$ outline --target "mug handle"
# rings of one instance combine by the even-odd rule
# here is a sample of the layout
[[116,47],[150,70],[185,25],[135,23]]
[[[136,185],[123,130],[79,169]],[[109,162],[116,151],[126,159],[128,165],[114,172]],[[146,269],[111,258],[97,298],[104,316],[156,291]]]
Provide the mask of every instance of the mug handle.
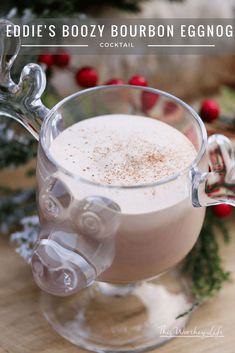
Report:
[[11,69],[20,49],[21,43],[20,38],[6,37],[7,27],[14,25],[9,21],[4,19],[0,21],[0,115],[14,119],[21,123],[38,141],[41,125],[49,110],[48,108],[44,106],[41,100],[41,96],[46,86],[46,77],[40,66],[36,64],[28,64],[23,68],[18,85],[11,79]]
[[224,203],[235,206],[235,151],[232,142],[226,137],[220,134],[216,134],[209,137],[207,151],[209,166],[209,172],[202,173],[198,170],[195,167],[192,172],[192,202],[194,207],[198,207],[209,206]]

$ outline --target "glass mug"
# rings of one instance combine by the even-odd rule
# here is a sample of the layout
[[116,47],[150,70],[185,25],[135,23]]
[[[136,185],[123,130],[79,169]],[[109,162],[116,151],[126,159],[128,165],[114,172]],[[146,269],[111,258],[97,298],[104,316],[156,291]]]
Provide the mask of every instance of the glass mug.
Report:
[[[46,318],[58,333],[73,343],[90,350],[101,352],[139,352],[158,346],[174,336],[162,333],[163,328],[175,334],[187,322],[187,315],[176,318],[191,306],[188,296],[180,285],[180,278],[173,274],[169,281],[160,275],[180,262],[192,248],[198,237],[204,218],[206,206],[222,203],[235,204],[235,167],[234,150],[229,140],[221,135],[214,135],[208,139],[203,122],[194,110],[181,100],[169,94],[152,88],[124,85],[100,86],[76,93],[62,100],[50,111],[41,103],[40,97],[45,87],[45,80],[41,70],[36,64],[29,64],[24,68],[18,86],[10,78],[10,70],[15,56],[5,56],[1,63],[0,92],[0,114],[12,118],[23,124],[39,141],[37,161],[37,202],[40,221],[40,232],[32,255],[32,270],[36,282],[42,290],[48,293],[42,296],[41,306]],[[72,125],[86,119],[111,114],[119,114],[145,117],[162,121],[180,131],[195,146],[196,157],[185,169],[159,181],[148,184],[124,186],[96,183],[69,171],[50,154],[50,147],[55,138]],[[151,203],[145,196],[147,192],[152,194]]]
[[[52,294],[65,296],[75,293],[88,286],[96,280],[116,284],[125,284],[134,283],[153,278],[175,265],[186,255],[193,246],[199,234],[204,218],[205,208],[200,206],[216,204],[220,202],[234,204],[234,159],[232,146],[226,137],[219,135],[210,136],[208,144],[204,124],[193,110],[180,100],[166,93],[154,89],[119,85],[99,87],[83,91],[64,99],[49,112],[41,128],[37,161],[38,205],[41,229],[32,260],[32,267],[35,280],[42,289]],[[195,160],[184,170],[164,179],[150,184],[123,186],[96,183],[68,171],[51,156],[49,149],[52,142],[61,132],[78,122],[106,114],[124,114],[161,120],[177,129],[191,141],[197,152]],[[148,97],[156,102],[152,108],[146,110],[143,101]],[[143,204],[133,209],[132,200],[139,201]],[[143,197],[145,193],[155,195],[152,200]],[[212,171],[208,172],[208,163]]]
[[[204,219],[205,206],[223,202],[234,205],[234,153],[230,142],[225,136],[213,135],[208,141],[204,124],[196,113],[185,103],[169,94],[155,89],[132,86],[119,85],[115,86],[101,86],[76,93],[58,103],[46,116],[40,130],[39,144],[37,160],[38,206],[41,229],[32,259],[32,269],[35,280],[41,289],[56,296],[70,296],[98,281],[98,285],[92,287],[85,295],[83,291],[80,299],[76,296],[76,309],[69,299],[44,299],[44,309],[48,318],[58,332],[71,341],[86,348],[99,351],[137,351],[160,344],[167,338],[159,338],[159,321],[157,329],[152,322],[150,310],[156,311],[148,302],[148,317],[144,319],[144,325],[139,318],[138,328],[128,336],[128,322],[124,323],[125,330],[118,328],[117,334],[125,335],[125,339],[110,338],[111,333],[100,334],[97,338],[103,311],[118,298],[117,306],[123,310],[124,302],[136,297],[146,306],[150,295],[149,290],[153,291],[150,297],[158,301],[159,284],[147,283],[142,282],[153,279],[178,263],[190,251],[197,239]],[[195,160],[183,171],[154,183],[143,185],[119,186],[105,185],[90,181],[68,171],[51,156],[49,149],[52,142],[60,133],[77,122],[106,114],[125,114],[161,120],[177,129],[191,141],[197,152]],[[176,305],[169,326],[175,325],[182,326],[187,318],[175,319],[184,307],[177,304],[182,298],[162,292],[159,299],[170,307],[172,300]],[[95,317],[96,322],[89,325],[81,314],[97,299],[99,315]],[[142,203],[137,212],[128,213],[128,204],[139,198]],[[148,191],[153,192],[155,200],[149,206],[142,196]],[[133,310],[127,307],[125,311],[119,314],[123,319]],[[146,98],[154,102],[150,109],[145,107]],[[72,319],[64,311],[71,312],[71,304],[74,311]],[[63,308],[63,315],[59,316],[59,309]],[[163,313],[160,322],[165,323]],[[93,324],[95,328],[94,338],[92,332]],[[85,303],[90,297],[90,304]]]

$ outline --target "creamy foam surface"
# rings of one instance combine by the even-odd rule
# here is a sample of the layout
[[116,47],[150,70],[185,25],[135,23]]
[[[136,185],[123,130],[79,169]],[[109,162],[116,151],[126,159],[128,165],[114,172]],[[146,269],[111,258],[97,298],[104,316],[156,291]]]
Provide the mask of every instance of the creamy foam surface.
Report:
[[180,132],[174,128],[160,121],[144,117],[127,115],[105,115],[82,121],[73,125],[62,132],[52,143],[50,147],[50,153],[55,160],[71,173],[78,175],[88,180],[102,184],[128,186],[155,182],[172,175],[188,167],[195,157],[196,153],[195,149],[191,142]]

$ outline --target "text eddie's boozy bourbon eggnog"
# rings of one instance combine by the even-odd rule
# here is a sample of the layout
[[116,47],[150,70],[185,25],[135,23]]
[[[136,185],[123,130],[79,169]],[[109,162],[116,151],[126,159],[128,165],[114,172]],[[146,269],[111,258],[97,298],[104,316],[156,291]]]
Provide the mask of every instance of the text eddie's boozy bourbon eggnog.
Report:
[[[205,208],[193,208],[191,202],[188,182],[186,173],[175,179],[166,183],[153,185],[162,179],[170,177],[188,167],[196,156],[196,150],[190,141],[178,130],[164,123],[157,120],[139,116],[123,115],[105,115],[88,119],[75,124],[65,130],[56,137],[50,146],[50,153],[54,160],[64,168],[75,175],[98,184],[88,183],[73,181],[65,176],[61,176],[75,199],[79,200],[90,195],[106,197],[117,203],[121,210],[121,221],[115,240],[115,254],[112,264],[105,272],[100,275],[99,280],[114,283],[130,283],[154,277],[177,263],[187,254],[194,244],[200,231],[204,216]],[[137,186],[134,188],[126,188],[129,186]],[[142,187],[143,183],[150,185]],[[120,186],[115,188],[106,186]],[[60,178],[59,171],[57,177]]]

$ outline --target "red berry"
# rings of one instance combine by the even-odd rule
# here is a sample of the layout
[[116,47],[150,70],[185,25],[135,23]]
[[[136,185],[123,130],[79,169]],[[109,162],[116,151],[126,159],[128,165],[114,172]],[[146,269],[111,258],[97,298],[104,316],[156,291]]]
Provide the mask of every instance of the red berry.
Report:
[[59,54],[54,55],[54,61],[55,65],[62,68],[66,67],[69,63],[71,58],[69,53],[65,51],[62,51],[58,53]]
[[107,85],[115,85],[124,84],[124,81],[122,79],[114,78],[109,80],[104,84]]
[[141,96],[142,108],[143,111],[147,111],[153,108],[156,103],[157,102],[159,98],[159,94],[158,94],[151,92],[147,91],[143,91]]
[[136,76],[131,77],[129,81],[128,80],[128,84],[132,85],[143,86],[148,86],[148,83],[146,79],[145,78],[145,77],[138,75],[134,75]]
[[213,100],[209,99],[202,101],[200,112],[200,115],[203,121],[210,123],[217,119],[220,113],[220,108],[218,104]]
[[52,66],[54,63],[54,56],[51,54],[43,54],[39,55],[38,59],[38,63],[43,64],[45,64],[48,68],[52,67]]
[[178,108],[177,104],[174,102],[170,101],[166,101],[164,105],[164,114],[166,115],[174,113]]
[[218,204],[220,205],[216,205],[212,207],[213,213],[219,218],[225,218],[231,214],[233,209],[234,208],[230,205],[226,204]]
[[87,88],[92,87],[97,85],[98,79],[98,74],[96,70],[94,68],[90,67],[83,67],[76,72],[76,77],[75,75],[76,81],[81,87]]

